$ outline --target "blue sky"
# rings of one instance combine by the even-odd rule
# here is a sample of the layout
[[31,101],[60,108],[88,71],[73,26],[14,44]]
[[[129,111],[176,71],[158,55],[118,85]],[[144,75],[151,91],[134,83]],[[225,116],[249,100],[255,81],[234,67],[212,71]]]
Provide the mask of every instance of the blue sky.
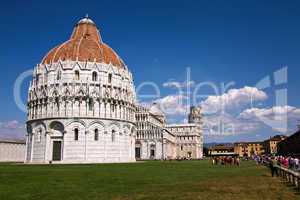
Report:
[[[299,89],[300,59],[300,1],[294,1],[188,1],[82,1],[74,2],[50,1],[46,2],[36,1],[11,1],[1,3],[0,50],[0,63],[2,70],[0,82],[1,88],[0,136],[22,136],[26,114],[15,105],[13,94],[13,86],[16,79],[23,71],[33,68],[51,48],[69,38],[74,24],[87,13],[96,23],[101,32],[103,40],[118,52],[133,73],[136,86],[145,81],[155,82],[161,88],[161,96],[156,100],[161,102],[173,99],[167,97],[178,97],[176,90],[166,84],[171,82],[184,83],[186,79],[185,75],[187,66],[191,69],[191,77],[194,88],[198,83],[209,81],[217,84],[235,82],[231,89],[237,89],[237,95],[243,93],[246,86],[254,88],[258,81],[267,76],[273,77],[274,72],[287,66],[288,79],[287,83],[279,86],[270,87],[258,92],[264,92],[267,98],[258,98],[253,107],[261,110],[248,110],[246,114],[252,113],[247,119],[259,114],[263,115],[275,106],[275,99],[274,94],[277,89],[288,89],[288,104],[294,113],[287,113],[289,129],[285,132],[292,133],[296,128],[296,124],[300,119],[297,108],[300,107]],[[206,136],[206,141],[216,141],[261,140],[279,132],[264,123],[257,123],[257,119],[251,119],[249,124],[253,123],[255,127],[244,133],[237,131],[234,135],[218,136]],[[246,101],[241,103],[239,97],[232,100],[237,102],[235,106],[228,108],[229,116],[223,117],[234,123],[240,123],[240,114],[250,108]],[[185,113],[168,116],[170,122],[184,121]],[[26,99],[28,80],[22,85],[22,97]],[[204,89],[200,92],[215,96],[209,88]],[[151,93],[151,88],[144,88],[142,93]],[[207,120],[216,121],[215,115]],[[141,101],[149,102],[141,98]]]

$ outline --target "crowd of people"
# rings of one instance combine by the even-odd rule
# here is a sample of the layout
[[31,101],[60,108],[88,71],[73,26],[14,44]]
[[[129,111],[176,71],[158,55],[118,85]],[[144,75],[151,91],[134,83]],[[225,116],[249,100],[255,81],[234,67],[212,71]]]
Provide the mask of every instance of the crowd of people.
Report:
[[[254,155],[250,157],[244,157],[243,160],[253,160],[258,164],[263,164],[269,166],[269,167],[271,171],[272,178],[274,175],[278,176],[279,168],[277,167],[284,167],[284,168],[298,172],[300,172],[300,157],[292,156],[281,156],[261,155],[263,156],[258,155]],[[211,158],[213,166],[214,165],[235,165],[239,166],[240,164],[240,159],[239,157],[229,156],[222,156],[220,157],[213,157]]]
[[268,163],[272,161],[274,164],[275,165],[284,167],[292,170],[299,171],[300,171],[300,161],[298,157],[286,156],[266,156],[265,158],[261,158],[262,161],[268,162]]
[[283,166],[287,168],[292,169],[299,171],[300,171],[299,160],[299,158],[295,157],[297,158],[292,157],[288,156],[290,157],[279,156],[278,159],[278,164],[281,166]]
[[213,157],[212,160],[212,164],[215,165],[219,165],[217,164],[224,165],[235,165],[239,166],[240,164],[240,158],[238,157],[227,156],[224,156],[220,157]]
[[[267,156],[265,155],[263,156],[254,155],[249,159],[253,160],[258,164],[264,164],[268,165],[271,171],[272,176],[277,175],[278,177],[278,166],[280,166],[291,170],[298,171],[300,172],[300,161],[299,157],[285,156]],[[212,157],[212,164],[215,165],[235,165],[239,166],[240,164],[240,158],[238,157],[227,156],[224,156],[220,157]]]
[[280,166],[291,170],[298,171],[300,171],[300,160],[298,157],[286,156],[255,156],[253,159],[255,160],[257,164],[267,164],[269,167],[271,171],[272,176],[277,175],[278,177],[278,168],[276,167]]

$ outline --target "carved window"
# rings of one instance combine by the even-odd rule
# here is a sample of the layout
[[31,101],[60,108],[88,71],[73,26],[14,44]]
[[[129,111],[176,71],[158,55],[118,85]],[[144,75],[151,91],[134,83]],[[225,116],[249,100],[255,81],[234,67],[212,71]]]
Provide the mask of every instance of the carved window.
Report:
[[98,129],[95,129],[94,132],[94,140],[97,141],[99,140],[99,134]]
[[92,81],[97,81],[97,72],[93,72],[92,75]]
[[115,110],[115,105],[113,104],[111,104],[111,109],[113,113]]
[[40,75],[36,75],[36,85],[39,85]]
[[75,71],[75,75],[74,79],[76,80],[80,80],[80,74],[78,70]]
[[60,69],[57,73],[57,77],[56,78],[57,80],[61,80],[61,72]]
[[57,111],[59,111],[60,108],[59,99],[58,97],[55,97],[55,103]]
[[41,142],[41,139],[42,131],[40,128],[37,132],[36,136],[36,140],[37,142]]
[[89,111],[93,111],[94,107],[93,99],[91,98],[90,97],[88,104]]
[[115,140],[115,132],[117,131],[113,130],[112,129],[112,134],[111,137],[113,143]]
[[108,74],[108,83],[111,83],[112,81],[112,74]]
[[79,137],[79,132],[78,128],[75,128],[74,131],[74,140],[77,141],[78,141]]

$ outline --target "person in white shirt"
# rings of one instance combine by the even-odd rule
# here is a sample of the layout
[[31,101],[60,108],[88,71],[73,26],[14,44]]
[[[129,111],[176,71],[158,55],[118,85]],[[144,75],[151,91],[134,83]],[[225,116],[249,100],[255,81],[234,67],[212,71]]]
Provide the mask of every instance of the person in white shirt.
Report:
[[297,158],[294,159],[295,167],[298,171],[299,167],[299,159]]

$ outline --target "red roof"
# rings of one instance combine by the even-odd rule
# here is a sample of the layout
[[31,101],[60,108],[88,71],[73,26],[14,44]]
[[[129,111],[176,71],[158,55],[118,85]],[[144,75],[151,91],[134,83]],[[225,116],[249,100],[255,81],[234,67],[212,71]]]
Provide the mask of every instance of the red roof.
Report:
[[46,56],[42,59],[42,64],[47,64],[59,61],[59,60],[88,61],[103,62],[108,64],[111,63],[115,66],[121,68],[125,68],[125,65],[118,55],[114,52],[115,51],[106,44],[102,42],[100,34],[94,22],[87,17],[78,22],[74,29],[70,39],[67,41],[57,46],[48,52]]

